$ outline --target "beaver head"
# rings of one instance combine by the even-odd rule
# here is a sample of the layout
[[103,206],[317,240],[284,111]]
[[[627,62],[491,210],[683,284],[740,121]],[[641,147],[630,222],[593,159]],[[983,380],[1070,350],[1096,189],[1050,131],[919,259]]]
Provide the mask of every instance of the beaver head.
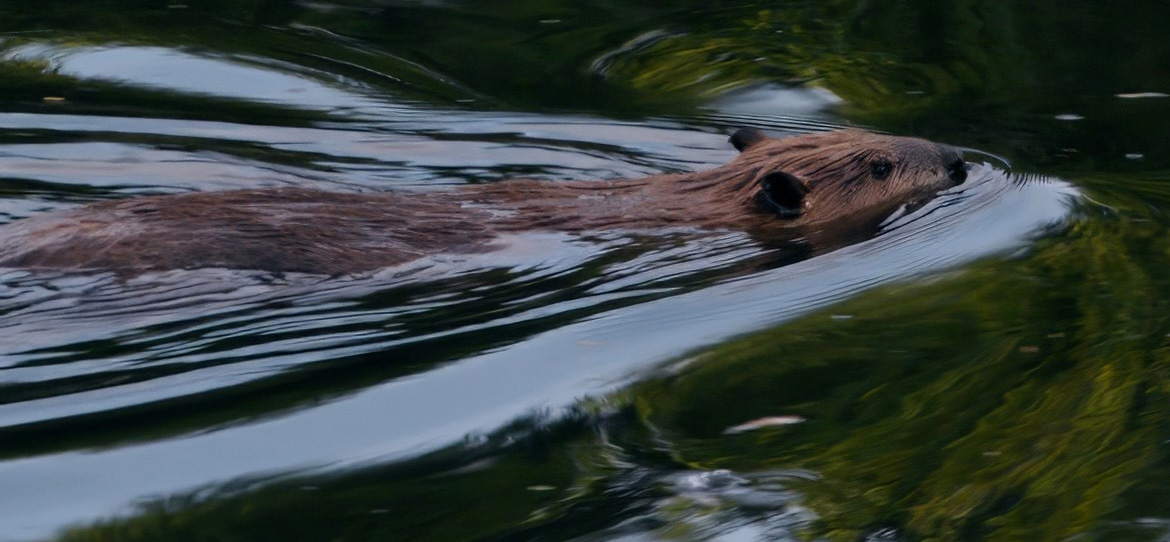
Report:
[[838,224],[881,221],[904,204],[914,209],[933,198],[941,191],[962,183],[966,178],[967,165],[955,148],[921,139],[877,134],[856,130],[845,130],[774,139],[755,129],[742,129],[731,136],[730,141],[742,154],[728,166],[748,173],[732,186],[738,202],[791,225]]

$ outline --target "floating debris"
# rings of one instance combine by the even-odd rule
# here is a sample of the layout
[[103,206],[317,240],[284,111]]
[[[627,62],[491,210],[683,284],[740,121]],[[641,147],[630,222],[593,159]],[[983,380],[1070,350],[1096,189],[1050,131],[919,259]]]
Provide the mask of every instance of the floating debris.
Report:
[[803,423],[807,418],[795,415],[786,415],[782,416],[774,416],[761,418],[754,420],[729,428],[724,431],[725,434],[733,434],[756,430],[761,428],[792,425]]
[[1139,92],[1137,93],[1128,93],[1116,94],[1115,96],[1119,98],[1126,99],[1162,98],[1170,97],[1170,94],[1155,92]]

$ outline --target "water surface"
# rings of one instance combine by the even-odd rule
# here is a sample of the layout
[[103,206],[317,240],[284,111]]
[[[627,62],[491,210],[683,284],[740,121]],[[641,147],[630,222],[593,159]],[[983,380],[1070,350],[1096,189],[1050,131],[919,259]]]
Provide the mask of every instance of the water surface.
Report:
[[1170,107],[1165,4],[1117,7],[1049,2],[995,7],[973,2],[758,2],[754,3],[250,1],[160,2],[47,0],[0,9],[0,222],[108,198],[282,185],[342,191],[430,191],[520,177],[556,180],[627,177],[710,168],[735,157],[725,138],[736,128],[755,125],[780,137],[850,125],[920,136],[975,149],[970,180],[920,210],[891,219],[875,238],[828,253],[763,246],[738,232],[515,236],[502,251],[469,256],[440,255],[397,268],[343,277],[218,270],[177,271],[126,278],[107,273],[0,270],[0,487],[0,540],[489,540],[1160,540],[1170,519],[1165,482],[1167,313],[1167,141],[1160,133]]

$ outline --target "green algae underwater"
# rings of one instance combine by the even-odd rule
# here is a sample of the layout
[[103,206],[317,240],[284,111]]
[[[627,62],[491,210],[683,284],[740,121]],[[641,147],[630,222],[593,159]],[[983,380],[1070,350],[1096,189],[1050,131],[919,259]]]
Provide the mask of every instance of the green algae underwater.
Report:
[[[895,254],[892,240],[868,250],[900,273],[834,286],[828,264],[771,285],[751,277],[827,259],[796,250],[765,251],[740,238],[600,240],[528,268],[475,268],[441,275],[299,282],[283,277],[176,278],[126,283],[106,277],[38,277],[19,271],[0,273],[0,540],[503,540],[1156,541],[1170,536],[1170,277],[1170,69],[1170,3],[1146,2],[1107,6],[1092,2],[892,1],[675,2],[541,1],[46,0],[0,4],[0,216],[4,221],[96,200],[153,193],[291,183],[334,189],[433,188],[521,176],[549,179],[642,175],[725,162],[724,135],[743,124],[788,133],[850,124],[982,150],[1022,183],[1061,179],[1076,187],[1060,214],[992,250],[946,260],[937,244]],[[742,289],[757,298],[810,284],[815,301],[768,309],[714,295],[683,305],[685,296]],[[1013,217],[976,214],[973,236]],[[840,256],[833,265],[864,265]]]

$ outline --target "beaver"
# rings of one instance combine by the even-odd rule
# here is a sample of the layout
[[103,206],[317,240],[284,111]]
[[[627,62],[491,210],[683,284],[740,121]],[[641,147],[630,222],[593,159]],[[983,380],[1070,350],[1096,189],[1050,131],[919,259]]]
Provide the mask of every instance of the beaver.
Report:
[[740,230],[760,239],[801,237],[842,227],[878,223],[904,205],[918,205],[966,179],[966,164],[956,149],[921,139],[847,130],[774,138],[751,128],[736,131],[729,141],[741,153],[730,163],[706,171],[628,179],[585,181],[512,180],[436,193],[340,193],[300,188],[253,189],[141,197],[97,203],[22,219],[0,227],[0,263],[1,267],[110,270],[125,273],[200,268],[224,268],[336,275],[370,271],[399,264],[431,254],[480,252],[493,249],[492,240],[507,233],[538,230],[568,232],[671,229]]

